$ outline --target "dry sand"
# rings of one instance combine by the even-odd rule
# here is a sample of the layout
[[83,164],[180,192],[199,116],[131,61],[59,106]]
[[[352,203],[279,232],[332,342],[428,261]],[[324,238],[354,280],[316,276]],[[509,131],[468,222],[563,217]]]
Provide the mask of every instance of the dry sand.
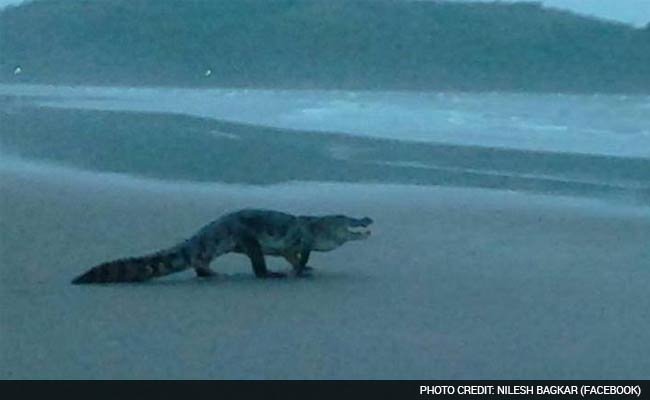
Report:
[[[650,210],[592,201],[483,190],[377,185],[303,184],[257,187],[155,182],[136,178],[20,163],[0,168],[0,378],[292,378],[310,379],[347,378],[539,378],[647,378],[650,374],[650,294]],[[212,263],[222,276],[202,281],[188,272],[143,284],[72,286],[68,281],[86,268],[109,259],[143,253],[175,243],[224,212],[247,206],[275,208],[295,213],[343,213],[374,218],[373,235],[368,241],[349,243],[334,252],[315,255],[311,263],[317,269],[312,277],[270,281],[254,280],[246,258],[229,254]],[[275,258],[270,265],[278,270],[287,267]]]

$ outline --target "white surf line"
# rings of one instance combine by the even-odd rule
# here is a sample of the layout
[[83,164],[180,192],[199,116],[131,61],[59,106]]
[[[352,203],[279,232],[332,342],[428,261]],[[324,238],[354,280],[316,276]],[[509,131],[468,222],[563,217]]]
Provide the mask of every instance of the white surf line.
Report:
[[221,138],[231,140],[241,140],[241,138],[239,135],[227,132],[221,131],[216,129],[212,129],[207,132],[212,136],[217,138]]

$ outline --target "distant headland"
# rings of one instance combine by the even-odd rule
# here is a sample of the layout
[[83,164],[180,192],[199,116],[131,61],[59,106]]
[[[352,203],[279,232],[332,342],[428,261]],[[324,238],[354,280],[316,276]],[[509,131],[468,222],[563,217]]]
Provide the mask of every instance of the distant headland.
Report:
[[466,3],[375,0],[280,0],[196,1],[168,0],[127,0],[97,1],[36,0],[0,10],[0,83],[43,83],[95,85],[214,87],[254,87],[298,89],[415,90],[559,92],[650,93],[650,26],[642,29],[542,7],[540,3]]

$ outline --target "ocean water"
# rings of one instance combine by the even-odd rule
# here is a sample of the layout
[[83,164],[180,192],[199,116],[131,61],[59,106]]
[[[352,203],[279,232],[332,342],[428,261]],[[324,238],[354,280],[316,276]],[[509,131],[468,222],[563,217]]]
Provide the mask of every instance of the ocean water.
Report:
[[223,120],[292,129],[347,133],[355,135],[402,140],[447,143],[534,150],[650,158],[650,95],[599,95],[484,93],[372,92],[293,90],[126,88],[114,87],[71,87],[28,85],[0,85],[0,95],[14,95],[43,97],[37,103],[50,106],[101,110],[146,111],[183,114]]
[[[398,183],[491,188],[565,195],[606,196],[650,202],[650,96],[484,93],[353,92],[347,91],[72,87],[36,85],[0,85],[1,107],[4,128],[0,127],[0,148],[17,156],[54,162],[84,169],[172,179],[261,184],[291,181],[333,181]],[[273,168],[249,168],[262,160],[272,163]]]

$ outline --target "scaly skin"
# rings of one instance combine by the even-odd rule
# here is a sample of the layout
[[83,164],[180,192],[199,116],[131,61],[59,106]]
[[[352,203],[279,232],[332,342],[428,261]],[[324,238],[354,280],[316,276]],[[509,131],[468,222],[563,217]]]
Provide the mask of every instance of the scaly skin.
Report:
[[214,258],[230,252],[246,254],[250,258],[254,274],[260,278],[275,278],[287,276],[283,273],[270,271],[266,267],[264,255],[284,257],[292,266],[298,276],[311,268],[307,265],[311,251],[331,251],[348,241],[365,239],[370,235],[370,231],[354,232],[349,229],[368,227],[372,222],[371,218],[354,219],[342,215],[318,216],[296,216],[282,212],[267,210],[245,209],[225,215],[203,227],[192,237],[170,248],[148,255],[111,261],[97,265],[73,280],[72,284],[126,282],[139,282],[192,268],[200,278],[215,275],[209,265]]

